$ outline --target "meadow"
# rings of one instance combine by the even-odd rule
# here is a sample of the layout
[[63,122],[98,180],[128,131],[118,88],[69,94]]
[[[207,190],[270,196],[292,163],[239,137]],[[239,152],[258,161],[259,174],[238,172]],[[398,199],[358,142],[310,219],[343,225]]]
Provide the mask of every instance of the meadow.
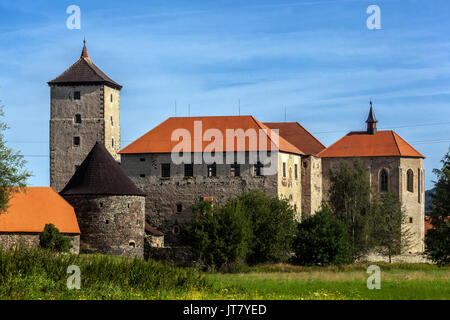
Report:
[[[285,264],[270,264],[251,267],[241,267],[229,273],[203,272],[194,268],[182,268],[153,261],[147,261],[102,255],[59,255],[43,250],[21,250],[0,252],[0,300],[17,299],[191,299],[300,299],[304,300],[393,299],[450,299],[450,267],[439,267],[429,264],[378,264],[381,269],[381,290],[369,290],[366,285],[368,264],[358,264],[336,267],[304,267]],[[81,290],[67,290],[67,267],[71,265],[78,265],[81,271]]]

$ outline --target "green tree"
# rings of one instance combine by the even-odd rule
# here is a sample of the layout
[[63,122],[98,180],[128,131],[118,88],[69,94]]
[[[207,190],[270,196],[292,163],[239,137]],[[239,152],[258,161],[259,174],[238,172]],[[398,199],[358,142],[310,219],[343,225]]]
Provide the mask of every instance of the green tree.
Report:
[[449,219],[450,211],[450,147],[449,150],[441,161],[443,165],[441,169],[434,169],[433,171],[436,175],[438,179],[434,182],[435,184],[434,190],[431,196],[432,199],[429,212],[433,228],[427,231],[425,243],[426,247],[425,252],[427,256],[439,265],[446,265],[450,264],[450,223]]
[[402,207],[402,203],[397,195],[390,192],[386,192],[379,195],[374,201],[372,205],[370,217],[371,225],[371,238],[372,244],[379,253],[389,257],[389,262],[392,263],[392,255],[399,254],[411,247],[412,234],[407,224],[407,217]]
[[46,224],[44,228],[43,232],[41,232],[39,237],[40,243],[40,247],[60,252],[68,252],[72,247],[71,240],[60,233],[58,229],[52,224]]
[[252,230],[249,248],[250,250],[247,256],[247,262],[253,264],[267,262],[287,261],[292,250],[292,245],[296,232],[296,226],[295,213],[293,208],[287,200],[276,197],[271,197],[258,190],[254,190],[243,194],[237,198],[250,221]]
[[[23,159],[22,155],[7,146],[5,140],[4,133],[8,128],[7,124],[0,120],[0,214],[6,212],[8,208],[8,204],[14,192],[16,192],[26,186],[26,180],[32,175],[24,168],[26,163]],[[4,116],[2,107],[0,105],[0,117]]]
[[215,207],[211,201],[201,202],[193,205],[193,216],[190,222],[185,225],[182,231],[181,236],[182,240],[188,245],[192,247],[194,255],[203,263],[209,267],[218,269],[225,265],[231,265],[243,261],[248,251],[248,241],[251,234],[250,224],[240,203],[234,199],[230,199],[223,207]]
[[294,242],[294,248],[295,256],[292,260],[294,263],[302,265],[320,265],[343,264],[352,262],[352,252],[347,229],[344,223],[336,218],[329,208],[325,206],[315,214],[303,220],[298,225],[298,234]]
[[329,206],[338,219],[345,223],[349,234],[354,259],[361,257],[370,249],[370,244],[368,236],[369,232],[368,213],[370,209],[370,185],[360,159],[355,159],[353,163],[353,168],[351,168],[345,163],[341,162],[337,171],[329,170],[330,183]]

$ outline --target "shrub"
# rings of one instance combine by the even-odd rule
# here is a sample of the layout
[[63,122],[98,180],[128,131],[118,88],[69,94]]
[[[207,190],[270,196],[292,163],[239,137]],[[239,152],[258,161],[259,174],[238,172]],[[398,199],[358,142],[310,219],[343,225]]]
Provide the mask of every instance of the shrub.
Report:
[[268,262],[280,262],[288,260],[291,250],[296,231],[296,227],[295,214],[294,210],[287,200],[276,197],[270,197],[258,190],[254,190],[243,194],[236,199],[242,204],[243,209],[250,220],[252,229],[251,240],[249,244],[249,253],[247,256],[247,263],[254,264]]
[[324,207],[313,216],[308,217],[298,224],[298,234],[294,242],[295,257],[292,259],[294,263],[302,265],[320,265],[341,264],[350,263],[352,260],[352,252],[347,230],[345,224],[335,217],[331,210],[326,207]]
[[188,245],[192,247],[194,256],[207,266],[214,269],[219,269],[225,265],[235,264],[243,260],[248,252],[248,242],[251,232],[249,220],[246,216],[240,203],[234,199],[229,199],[227,203],[222,207],[214,207],[211,201],[197,203],[193,205],[193,216],[191,221],[184,226],[181,235],[182,240]]
[[39,236],[40,242],[40,247],[43,248],[57,251],[62,252],[68,252],[72,247],[71,240],[60,233],[58,229],[52,224],[46,224],[43,231]]

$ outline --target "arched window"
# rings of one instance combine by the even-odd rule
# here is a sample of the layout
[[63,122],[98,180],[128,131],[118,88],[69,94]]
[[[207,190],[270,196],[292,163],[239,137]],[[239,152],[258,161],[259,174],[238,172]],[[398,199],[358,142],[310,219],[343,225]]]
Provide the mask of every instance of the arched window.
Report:
[[387,169],[382,169],[380,173],[380,185],[379,183],[380,188],[380,192],[384,192],[388,191],[388,174],[386,170]]
[[414,192],[414,186],[413,188],[414,182],[414,175],[413,170],[409,169],[408,171],[407,169],[407,191],[412,192]]

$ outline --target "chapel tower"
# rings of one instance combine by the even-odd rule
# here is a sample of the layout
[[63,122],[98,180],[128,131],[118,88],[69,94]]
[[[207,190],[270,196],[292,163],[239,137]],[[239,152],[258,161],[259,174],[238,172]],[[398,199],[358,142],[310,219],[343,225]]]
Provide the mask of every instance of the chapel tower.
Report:
[[64,187],[97,141],[102,143],[111,154],[116,161],[120,162],[120,157],[117,153],[120,149],[120,118],[119,111],[121,85],[112,80],[95,65],[91,60],[84,41],[81,58],[59,76],[48,82],[50,90],[50,184],[58,193]]

